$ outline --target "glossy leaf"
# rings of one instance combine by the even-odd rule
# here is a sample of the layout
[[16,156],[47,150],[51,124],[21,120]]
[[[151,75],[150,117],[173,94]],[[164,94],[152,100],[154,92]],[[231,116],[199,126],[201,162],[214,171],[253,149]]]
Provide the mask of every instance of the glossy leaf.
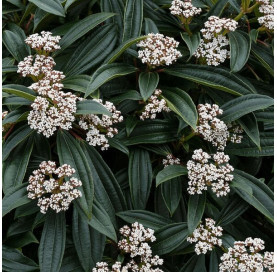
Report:
[[144,101],[146,101],[154,92],[159,82],[159,77],[158,73],[154,72],[141,72],[139,76],[139,86],[141,95]]
[[230,45],[230,67],[232,72],[237,72],[241,70],[244,66],[248,60],[251,48],[251,44],[250,37],[249,35],[241,31],[234,31],[236,32],[232,32],[228,33]]
[[144,209],[146,206],[150,192],[152,181],[152,168],[149,154],[147,151],[140,149],[131,150],[129,158],[129,166],[128,171],[129,177],[129,181],[131,196],[134,209]]
[[191,58],[199,46],[201,38],[199,32],[191,36],[186,32],[184,32],[180,34],[182,38],[186,44],[188,48],[190,53],[190,56]]
[[97,114],[101,114],[111,116],[111,113],[101,104],[96,101],[92,100],[84,100],[82,101],[78,101],[77,104],[77,108],[76,115]]
[[156,186],[157,186],[167,181],[180,176],[187,175],[187,170],[185,166],[179,165],[169,165],[159,172],[156,177]]
[[66,224],[64,211],[56,214],[54,213],[49,214],[45,221],[40,242],[38,253],[40,270],[42,272],[53,272],[59,271],[64,253],[65,248],[66,236]]
[[105,64],[95,71],[87,88],[85,96],[87,97],[89,95],[95,91],[105,83],[117,77],[119,77],[133,73],[136,71],[136,68],[130,65],[126,64],[112,63],[114,64]]
[[194,129],[196,129],[197,119],[198,121],[198,116],[196,108],[190,96],[184,91],[180,89],[176,88],[172,89],[164,89],[162,94],[166,101],[169,108],[177,114],[188,124]]

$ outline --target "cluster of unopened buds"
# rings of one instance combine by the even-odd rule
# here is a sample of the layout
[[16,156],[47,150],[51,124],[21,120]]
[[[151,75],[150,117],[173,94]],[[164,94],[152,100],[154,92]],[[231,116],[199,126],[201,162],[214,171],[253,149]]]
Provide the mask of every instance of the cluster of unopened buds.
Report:
[[162,91],[158,89],[157,88],[154,92],[154,94],[148,99],[147,104],[144,108],[144,110],[141,114],[140,119],[143,120],[151,118],[149,119],[155,119],[158,113],[163,112],[161,111],[169,112],[170,110],[167,106],[165,99],[161,98],[160,97],[162,93]]
[[207,190],[209,186],[217,197],[226,196],[230,192],[230,188],[229,184],[233,179],[233,175],[231,174],[235,169],[228,163],[230,159],[228,155],[226,155],[222,152],[218,152],[211,156],[205,152],[201,149],[197,149],[192,156],[192,160],[187,161],[188,176],[189,180],[188,185],[189,185],[188,190],[189,194],[193,195],[196,194],[202,194],[202,192]]
[[266,0],[258,0],[260,1],[256,1],[261,4],[259,8],[259,11],[264,15],[258,18],[258,22],[267,29],[270,30],[274,30],[274,1]]
[[227,32],[231,32],[236,30],[238,24],[235,20],[227,18],[220,18],[216,16],[211,16],[205,23],[205,28],[201,30],[203,38],[200,42],[199,46],[194,55],[197,58],[204,58],[208,65],[218,66],[219,64],[224,62],[231,55],[227,47],[229,45],[229,41],[225,35]]
[[264,254],[258,253],[264,249],[264,241],[259,238],[254,238],[249,237],[244,241],[236,241],[233,247],[228,248],[228,252],[223,254],[221,258],[221,262],[219,266],[219,271],[223,272],[252,271],[261,272],[265,271],[272,272],[274,271],[274,252],[265,252]]
[[182,56],[180,52],[177,49],[179,42],[170,37],[159,34],[150,33],[146,39],[139,42],[137,46],[143,49],[138,51],[138,57],[141,59],[142,63],[147,63],[147,65],[153,68],[159,66],[170,65],[175,62],[178,58]]
[[187,23],[189,23],[193,16],[200,14],[202,10],[201,8],[194,7],[191,0],[173,0],[170,8],[171,14],[179,16],[182,22]]
[[72,123],[75,119],[74,113],[77,111],[76,103],[78,98],[70,92],[66,93],[60,90],[64,87],[61,82],[65,77],[62,72],[53,70],[53,68],[56,64],[53,58],[49,54],[55,50],[60,49],[59,43],[60,37],[58,36],[54,36],[49,32],[42,31],[41,35],[37,34],[30,35],[25,41],[31,48],[35,49],[37,53],[34,58],[32,55],[25,58],[18,65],[18,72],[24,77],[31,77],[35,82],[29,88],[35,91],[38,95],[31,106],[33,110],[28,114],[28,123],[32,129],[36,130],[40,133],[47,137],[51,137],[59,127],[63,129],[68,130],[72,127]]
[[105,107],[111,114],[110,116],[104,114],[100,117],[94,114],[82,115],[79,121],[79,126],[83,129],[88,131],[86,135],[86,139],[90,145],[95,146],[101,146],[101,150],[107,150],[109,146],[107,137],[110,138],[114,137],[114,135],[118,133],[117,129],[113,127],[113,125],[123,121],[123,117],[120,111],[116,110],[116,108],[113,103],[106,101],[105,103],[100,99],[92,99]]
[[223,151],[226,146],[227,140],[236,143],[241,143],[242,137],[240,134],[244,132],[240,126],[234,124],[230,124],[226,125],[224,122],[217,118],[217,116],[222,114],[223,110],[220,109],[218,105],[214,104],[213,105],[209,104],[199,104],[197,108],[199,117],[199,123],[197,127],[196,132],[200,134],[205,140],[211,142],[213,146],[218,147],[216,148]]
[[191,243],[196,243],[195,246],[195,251],[197,255],[201,254],[205,254],[209,251],[213,250],[214,246],[219,246],[220,248],[222,244],[222,240],[218,238],[222,236],[223,235],[222,231],[223,231],[222,227],[214,225],[216,223],[213,219],[209,218],[205,218],[205,224],[200,224],[199,227],[194,230],[191,236],[187,238],[187,241]]
[[181,163],[179,158],[175,158],[172,154],[168,154],[166,157],[166,159],[163,159],[162,164],[163,162],[164,167],[166,167],[170,165],[180,165],[180,163]]
[[112,266],[112,270],[109,270],[107,263],[103,262],[96,264],[96,268],[93,269],[92,272],[113,271],[120,271],[147,272],[164,272],[155,266],[163,265],[163,260],[158,257],[160,256],[152,256],[152,251],[149,242],[153,242],[157,239],[155,238],[153,229],[145,228],[140,224],[136,222],[133,223],[131,228],[127,226],[121,227],[120,232],[123,237],[118,243],[118,247],[124,255],[128,254],[130,256],[130,260],[124,265],[119,262],[117,262]]
[[[81,186],[82,182],[76,178],[71,176],[75,173],[75,169],[69,165],[65,164],[57,168],[56,163],[52,161],[43,161],[40,165],[38,170],[33,171],[32,175],[29,178],[29,184],[27,187],[28,197],[32,199],[38,199],[38,205],[40,208],[41,213],[46,213],[49,208],[53,209],[56,212],[66,211],[69,207],[70,203],[77,198],[82,196],[81,191],[75,188]],[[71,178],[65,181],[64,178]]]

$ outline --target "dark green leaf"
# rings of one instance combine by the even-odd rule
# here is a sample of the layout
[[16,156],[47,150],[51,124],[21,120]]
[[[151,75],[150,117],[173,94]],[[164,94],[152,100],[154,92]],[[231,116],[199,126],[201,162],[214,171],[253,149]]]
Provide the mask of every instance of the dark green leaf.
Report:
[[194,129],[196,129],[197,119],[198,121],[198,116],[196,108],[190,96],[184,91],[180,89],[176,88],[172,89],[163,89],[163,94],[162,94],[165,99],[167,103],[169,108],[177,114],[189,125]]
[[155,231],[155,235],[157,239],[153,246],[152,247],[153,253],[159,255],[163,255],[171,252],[175,249],[181,244],[185,241],[188,235],[188,231],[187,224],[185,223],[174,223],[161,228],[156,233]]
[[248,60],[251,48],[251,45],[250,36],[244,32],[240,31],[236,31],[234,32],[230,32],[228,33],[230,45],[230,67],[232,72],[237,72],[241,70],[244,66]]
[[124,220],[126,222],[131,224],[137,222],[148,228],[150,228],[156,231],[157,230],[173,222],[169,219],[165,217],[163,217],[155,213],[150,212],[145,210],[129,210],[131,211],[126,211],[118,213],[117,212],[117,216]]
[[124,16],[124,24],[123,37],[123,41],[140,36],[143,18],[143,0],[127,0],[126,2]]
[[229,122],[234,121],[243,116],[251,112],[258,110],[264,109],[270,106],[274,103],[272,98],[268,96],[257,94],[249,94],[233,99],[221,106],[222,111],[223,109],[223,114],[221,115],[221,119],[225,122]]
[[85,271],[91,271],[95,266],[97,262],[101,261],[103,253],[105,246],[105,236],[101,234],[89,226],[87,221],[82,218],[78,213],[75,208],[73,212],[72,227],[72,234],[74,243],[76,250],[80,263]]
[[8,213],[14,209],[23,205],[31,201],[32,200],[27,197],[27,184],[26,183],[22,184],[21,184],[15,187],[10,188],[10,189],[5,195],[2,201],[2,216],[4,216]]
[[38,252],[40,271],[43,272],[56,272],[60,269],[65,248],[66,234],[66,224],[65,215],[64,211],[59,213],[53,213],[49,214],[45,221],[43,229],[39,247]]
[[111,64],[105,64],[95,71],[87,88],[85,96],[86,97],[95,91],[105,83],[117,77],[120,77],[128,74],[133,73],[136,71],[136,67],[127,64],[121,63],[115,63]]
[[[259,180],[252,176],[242,171],[236,170],[234,173],[234,178],[232,183],[240,183],[240,187],[234,187],[234,189],[239,196],[247,202],[254,207],[264,215],[272,222],[274,217],[274,211],[273,192],[269,188],[269,187]],[[243,188],[244,184],[252,189],[252,193],[251,193]]]
[[189,234],[191,234],[197,227],[201,220],[204,213],[206,200],[206,196],[205,191],[204,193],[200,195],[198,194],[194,195],[190,195],[188,203],[188,207],[187,220]]
[[192,35],[193,36],[188,35],[188,33],[184,32],[180,34],[182,38],[186,44],[190,52],[190,57],[192,57],[194,53],[197,49],[200,43],[201,37],[199,32]]
[[151,96],[157,87],[157,86],[159,82],[159,74],[155,72],[141,72],[139,76],[139,82],[138,80],[140,92],[143,99],[145,101]]
[[82,101],[78,101],[77,104],[77,108],[76,115],[97,114],[101,114],[111,116],[111,113],[101,104],[96,101],[92,100],[84,100]]
[[134,209],[145,209],[149,197],[152,181],[152,168],[149,153],[145,150],[139,149],[135,149],[131,150],[129,158],[129,167],[128,171],[129,177],[129,182],[132,201]]
[[194,82],[202,85],[217,89],[236,95],[243,95],[255,92],[255,90],[253,90],[253,86],[250,86],[247,82],[243,81],[241,77],[231,73],[227,70],[222,68],[200,65],[188,64],[190,65],[177,66],[174,68],[169,68],[165,69],[165,72],[170,75],[183,78]]
[[76,203],[80,208],[87,216],[89,219],[91,216],[91,211],[93,203],[94,193],[94,187],[93,176],[91,170],[84,152],[81,147],[78,141],[76,140],[67,132],[61,130],[58,132],[57,143],[57,148],[60,164],[68,164],[76,170],[75,176],[82,182],[82,186],[78,188],[82,193],[82,197],[77,199],[76,198]]
[[108,13],[102,12],[104,13],[98,13],[88,16],[74,24],[72,28],[70,28],[68,32],[64,35],[60,42],[61,49],[53,55],[57,55],[61,53],[61,52],[72,44],[95,27],[114,15],[113,13]]
[[33,137],[30,137],[30,138],[20,144],[16,147],[12,153],[8,158],[3,164],[3,190],[5,194],[8,190],[21,184],[24,178],[29,161],[33,148]]
[[172,179],[180,176],[187,175],[187,170],[185,166],[179,165],[169,165],[159,172],[156,177],[156,186],[160,185],[162,183]]
[[39,269],[38,265],[31,259],[23,255],[19,250],[12,248],[3,245],[2,250],[2,267],[3,271],[12,272],[16,271],[29,272],[34,271],[38,271]]
[[189,259],[187,263],[186,263],[180,271],[181,272],[206,272],[205,259],[205,255],[203,254],[199,255],[201,256],[195,255]]
[[41,9],[49,13],[59,16],[61,16],[65,17],[65,12],[61,3],[59,0],[49,0],[45,1],[35,0],[28,0],[37,6]]

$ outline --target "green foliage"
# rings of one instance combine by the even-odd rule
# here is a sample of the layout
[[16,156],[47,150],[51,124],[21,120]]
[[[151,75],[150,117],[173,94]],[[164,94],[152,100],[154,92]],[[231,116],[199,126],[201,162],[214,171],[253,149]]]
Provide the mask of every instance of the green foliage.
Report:
[[[165,260],[160,270],[167,272],[218,272],[221,255],[235,242],[251,237],[264,239],[266,251],[273,251],[273,205],[274,105],[273,101],[274,65],[273,51],[274,33],[260,26],[257,19],[260,15],[258,8],[241,11],[245,4],[255,5],[255,1],[220,0],[216,1],[192,0],[193,5],[202,8],[201,14],[187,21],[170,13],[171,0],[29,0],[25,1],[3,0],[2,111],[8,112],[3,121],[3,175],[2,179],[3,197],[2,203],[3,233],[2,271],[7,272],[19,271],[66,272],[91,272],[98,262],[105,261],[111,264],[117,261],[124,262],[129,261],[118,248],[117,243],[122,237],[119,230],[123,225],[130,225],[136,222],[155,231],[156,241],[150,245],[153,252]],[[80,98],[76,103],[75,122],[68,130],[59,128],[48,138],[29,127],[28,117],[32,104],[39,95],[29,87],[34,81],[17,73],[17,66],[24,58],[35,53],[24,41],[30,34],[48,31],[61,37],[59,50],[48,54],[55,59],[55,69],[64,73],[65,77],[62,81],[64,93],[70,92]],[[197,106],[205,103],[216,104],[224,111],[218,118],[228,124],[239,125],[243,130],[241,144],[228,141],[224,153],[230,156],[230,164],[236,169],[231,173],[234,177],[230,184],[230,193],[220,198],[209,188],[201,194],[190,195],[188,191],[189,183],[189,168],[186,163],[192,159],[193,150],[200,149],[212,155],[219,150],[198,133],[199,117]],[[41,162],[52,160],[59,166],[67,163],[76,170],[73,176],[83,182],[79,189],[83,195],[72,202],[67,212],[54,213],[50,208],[45,215],[39,211],[37,199],[28,198],[27,186],[32,172],[38,169]],[[237,31],[224,33],[230,44],[226,47],[231,56],[217,66],[206,65],[205,59],[194,57],[203,36],[201,29],[211,15],[238,20]],[[143,63],[139,57],[137,43],[146,39],[149,33],[161,33],[178,41],[182,56],[172,65],[155,66]],[[115,124],[116,132],[113,138],[106,138],[110,148],[104,151],[98,146],[89,145],[85,129],[81,128],[78,122],[84,115],[113,116],[105,105],[106,101],[112,102],[123,117],[123,121]],[[212,218],[223,228],[222,247],[215,247],[205,255],[195,255],[194,246],[186,240],[205,218]],[[159,97],[171,111],[157,112],[156,118],[145,120],[140,118],[156,89],[163,91]],[[180,159],[179,163],[165,166],[163,161],[170,155]],[[97,101],[92,99],[102,99],[103,105]],[[99,124],[96,128],[105,133]]]

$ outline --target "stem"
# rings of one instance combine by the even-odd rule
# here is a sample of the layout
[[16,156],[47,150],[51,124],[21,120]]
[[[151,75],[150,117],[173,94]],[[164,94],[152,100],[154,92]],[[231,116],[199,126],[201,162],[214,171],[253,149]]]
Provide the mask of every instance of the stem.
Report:
[[246,12],[249,13],[250,13],[259,5],[258,1],[257,3],[255,3],[252,7],[248,8]]
[[14,127],[14,124],[13,124],[5,135],[4,138],[5,141],[6,139],[12,131]]
[[182,139],[182,142],[186,142],[187,141],[196,135],[196,134],[194,131],[192,132],[187,136]]
[[261,81],[261,79],[256,73],[253,69],[249,64],[246,64],[246,66],[252,73],[258,81]]
[[188,36],[192,36],[192,32],[191,32],[188,24],[186,24],[184,25],[186,32],[190,35]]

